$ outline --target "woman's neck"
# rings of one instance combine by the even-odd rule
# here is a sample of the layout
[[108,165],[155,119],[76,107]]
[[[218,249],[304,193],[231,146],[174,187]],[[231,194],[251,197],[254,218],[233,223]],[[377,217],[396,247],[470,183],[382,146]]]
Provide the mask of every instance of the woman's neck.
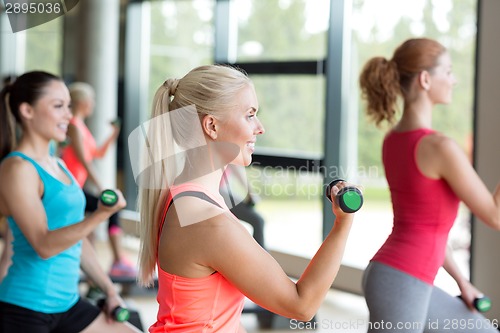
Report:
[[46,160],[50,159],[49,146],[50,142],[46,140],[42,140],[42,139],[31,136],[23,136],[15,149],[24,153],[32,158],[36,160]]
[[218,192],[220,186],[220,182],[222,177],[223,171],[222,169],[214,170],[202,170],[198,169],[194,170],[186,166],[182,173],[177,177],[174,183],[176,185],[184,183],[194,183],[204,187],[214,192]]
[[398,131],[408,131],[417,129],[422,128],[432,128],[432,106],[429,102],[424,100],[425,101],[418,101],[405,106],[402,117],[394,129]]

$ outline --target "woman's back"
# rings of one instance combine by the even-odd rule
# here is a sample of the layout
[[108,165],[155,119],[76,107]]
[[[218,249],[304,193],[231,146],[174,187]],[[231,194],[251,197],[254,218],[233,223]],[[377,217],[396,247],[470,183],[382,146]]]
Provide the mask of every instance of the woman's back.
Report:
[[379,261],[400,269],[427,282],[432,284],[438,269],[443,263],[448,234],[456,217],[459,200],[445,181],[441,179],[433,179],[423,175],[416,162],[417,148],[423,138],[435,132],[428,129],[418,129],[411,131],[403,132],[391,131],[384,140],[383,151],[383,160],[386,176],[390,190],[394,214],[394,222],[393,231],[384,245],[375,256],[374,260]]
[[[203,236],[210,237],[213,228],[218,228],[210,221],[193,221],[195,206],[188,210],[190,217],[189,222],[181,212],[187,208],[182,205],[181,200],[196,204],[202,212],[213,206],[220,215],[228,211],[220,208],[224,207],[223,201],[202,187],[194,184],[185,184],[171,187],[160,222],[158,270],[158,300],[159,304],[158,321],[150,328],[150,332],[186,332],[213,332],[217,331],[236,332],[238,328],[244,298],[243,294],[220,274],[202,265],[204,259]],[[228,223],[227,219],[220,223]],[[169,271],[177,273],[172,275]],[[172,198],[177,199],[173,203]]]

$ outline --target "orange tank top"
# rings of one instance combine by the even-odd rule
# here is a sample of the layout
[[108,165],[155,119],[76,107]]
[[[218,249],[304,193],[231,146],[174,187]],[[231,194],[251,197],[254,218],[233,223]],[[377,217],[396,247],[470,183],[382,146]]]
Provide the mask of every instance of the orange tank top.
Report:
[[[244,303],[244,295],[218,272],[204,278],[190,278],[174,275],[162,270],[158,263],[158,294],[157,299],[159,307],[156,323],[149,328],[150,333],[164,332],[177,333],[210,333],[214,332],[225,333],[235,333],[239,330],[241,315]],[[194,184],[183,184],[178,186],[172,186],[166,202],[160,225],[160,234],[167,210],[173,198],[180,193],[188,191],[193,191],[204,194],[224,208],[224,204],[214,197],[204,188]]]

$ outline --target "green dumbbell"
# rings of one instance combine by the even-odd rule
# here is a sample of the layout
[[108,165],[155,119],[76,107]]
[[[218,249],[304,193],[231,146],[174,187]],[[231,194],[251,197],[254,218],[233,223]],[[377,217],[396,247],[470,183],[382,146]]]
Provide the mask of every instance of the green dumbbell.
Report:
[[486,312],[490,310],[492,305],[491,299],[490,298],[486,296],[481,296],[483,297],[475,298],[475,299],[473,303],[475,308],[479,311],[482,312]]
[[[492,302],[490,298],[486,296],[483,295],[483,296],[475,298],[473,302],[473,304],[476,310],[477,310],[480,312],[486,312],[490,310],[492,305]],[[461,296],[457,296],[461,299],[463,298]]]
[[[116,306],[111,312],[111,316],[115,321],[119,322],[123,322],[127,321],[130,317],[130,311],[127,309],[120,306]],[[102,311],[104,308],[106,303],[106,299],[102,298],[97,301],[97,305]]]
[[109,189],[105,189],[107,190],[102,191],[100,196],[100,200],[103,205],[108,206],[114,206],[118,201],[118,197],[117,193],[113,190]]
[[[348,186],[343,188],[337,193],[336,197],[336,201],[339,206],[341,210],[347,213],[353,213],[357,211],[362,207],[363,203],[363,196],[361,192],[357,187]],[[331,188],[339,182],[345,180],[339,179],[334,179],[326,188],[325,195],[331,202]]]

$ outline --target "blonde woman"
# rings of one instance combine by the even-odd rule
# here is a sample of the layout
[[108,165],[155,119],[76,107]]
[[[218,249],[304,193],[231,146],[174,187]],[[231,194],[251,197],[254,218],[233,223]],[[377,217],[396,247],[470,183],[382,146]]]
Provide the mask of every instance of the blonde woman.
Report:
[[[219,187],[224,170],[228,163],[245,166],[250,164],[258,137],[266,131],[258,118],[259,105],[252,82],[243,71],[227,66],[211,65],[193,69],[181,79],[169,79],[158,89],[154,101],[152,119],[142,131],[148,130],[144,148],[152,165],[140,174],[139,183],[142,187],[140,199],[141,229],[140,280],[146,285],[150,284],[158,267],[158,297],[159,307],[157,321],[150,327],[149,332],[244,332],[240,319],[245,295],[257,304],[280,315],[306,321],[314,316],[337,274],[354,215],[344,213],[333,203],[332,209],[337,218],[333,228],[299,280],[295,282],[289,279],[278,263],[259,245],[229,210],[219,192]],[[341,182],[333,190],[334,194],[347,184]],[[169,148],[173,153],[166,157]]]

